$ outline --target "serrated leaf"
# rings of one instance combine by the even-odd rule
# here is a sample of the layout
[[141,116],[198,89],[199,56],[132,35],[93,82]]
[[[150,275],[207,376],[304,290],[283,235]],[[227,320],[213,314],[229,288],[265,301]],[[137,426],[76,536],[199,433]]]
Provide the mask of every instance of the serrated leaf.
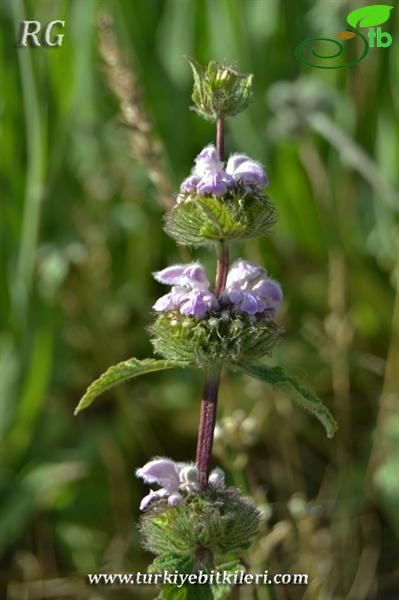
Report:
[[157,596],[156,600],[187,600],[188,596],[187,595],[187,588],[183,587],[179,587],[172,585],[163,585],[161,593]]
[[197,61],[190,57],[186,55],[184,58],[188,61],[192,70],[194,83],[193,88],[192,96],[192,100],[196,103],[202,104],[203,99],[201,89],[202,89],[201,80],[204,76],[204,68]]
[[234,222],[227,207],[225,206],[216,198],[203,197],[197,200],[198,205],[200,206],[208,220],[203,227],[201,231],[201,234],[207,237],[213,237],[217,239],[225,239],[232,235],[235,237],[246,229],[238,222]]
[[385,23],[389,19],[390,11],[394,6],[382,5],[372,5],[370,6],[362,7],[352,11],[347,17],[347,22],[353,27],[373,27]]
[[289,395],[302,407],[313,414],[322,424],[326,430],[327,437],[332,438],[337,428],[337,423],[329,411],[315,393],[292,377],[287,374],[281,367],[272,367],[261,365],[240,365],[242,369],[252,376],[271,385],[276,388],[285,392]]
[[213,595],[211,590],[211,586],[208,584],[197,584],[193,585],[187,585],[187,600],[213,600]]
[[82,410],[90,405],[96,397],[116,385],[130,379],[146,373],[173,368],[178,366],[167,360],[147,359],[140,360],[131,358],[111,367],[90,385],[78,404],[74,413],[75,415]]
[[193,560],[191,556],[174,554],[168,553],[158,555],[148,567],[148,573],[162,573],[165,571],[172,573],[176,571],[183,574],[191,573],[193,564]]

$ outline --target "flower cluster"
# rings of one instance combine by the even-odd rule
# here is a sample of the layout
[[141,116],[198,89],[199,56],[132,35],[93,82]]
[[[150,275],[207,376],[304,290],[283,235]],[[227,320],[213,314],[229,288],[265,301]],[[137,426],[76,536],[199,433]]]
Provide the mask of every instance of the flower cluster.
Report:
[[226,282],[226,288],[221,297],[221,301],[228,305],[231,305],[232,312],[237,314],[246,313],[250,315],[267,312],[274,317],[282,300],[282,291],[280,285],[275,281],[267,277],[266,270],[262,267],[239,258],[232,265],[229,271]]
[[263,313],[274,317],[282,300],[282,293],[280,285],[275,281],[267,277],[266,270],[262,267],[239,258],[231,266],[227,277],[226,288],[218,301],[215,296],[209,289],[209,283],[202,267],[198,262],[187,265],[175,265],[154,273],[155,280],[165,284],[172,285],[171,291],[157,300],[153,307],[155,311],[163,313],[178,309],[181,314],[201,319],[211,312],[213,313],[229,309],[232,313],[253,315]]
[[173,286],[171,292],[159,298],[153,306],[154,310],[158,312],[167,312],[171,310],[178,309],[183,315],[203,318],[209,311],[218,310],[219,304],[213,293],[209,291],[209,283],[201,265],[197,263],[193,263],[188,265],[173,265],[153,274],[155,279],[159,282]]
[[[183,499],[182,493],[196,493],[199,491],[198,480],[198,471],[194,464],[188,463],[177,463],[170,459],[160,457],[150,461],[136,471],[136,475],[144,480],[144,482],[151,484],[155,483],[159,485],[159,489],[150,491],[141,501],[140,506],[140,510],[145,510],[153,500],[163,498],[167,499],[168,505],[172,507],[180,504]],[[224,472],[220,469],[216,468],[209,475],[208,483],[213,486],[223,486],[224,482]]]
[[190,176],[183,181],[180,188],[180,195],[178,198],[178,203],[184,199],[184,194],[195,192],[199,194],[210,194],[216,196],[224,195],[229,190],[231,190],[239,186],[243,187],[246,191],[259,193],[262,188],[266,186],[268,181],[264,171],[261,165],[244,154],[235,154],[231,155],[227,162],[225,170],[223,162],[217,160],[216,151],[214,145],[210,144],[204,148],[196,158],[195,163]]

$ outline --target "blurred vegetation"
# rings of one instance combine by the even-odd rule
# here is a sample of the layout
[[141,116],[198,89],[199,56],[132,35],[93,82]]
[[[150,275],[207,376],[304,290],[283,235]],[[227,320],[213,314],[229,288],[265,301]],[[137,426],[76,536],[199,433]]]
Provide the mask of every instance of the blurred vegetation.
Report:
[[[137,530],[138,503],[145,489],[134,477],[134,469],[156,454],[186,461],[194,455],[202,374],[187,369],[149,376],[112,391],[87,412],[74,419],[73,408],[88,383],[111,364],[131,356],[143,358],[152,354],[146,331],[152,303],[162,292],[149,273],[190,257],[162,232],[163,213],[198,151],[213,138],[213,128],[190,111],[191,72],[181,55],[188,54],[200,61],[223,60],[255,74],[255,104],[227,125],[226,150],[245,152],[265,164],[280,219],[272,237],[235,245],[234,254],[262,263],[284,286],[285,302],[279,318],[287,334],[277,350],[277,361],[316,390],[330,407],[341,427],[333,440],[327,440],[319,424],[284,397],[267,391],[259,382],[233,375],[223,378],[214,462],[226,470],[229,481],[254,497],[264,513],[262,531],[244,559],[252,572],[308,572],[310,586],[249,587],[234,591],[236,599],[395,599],[399,592],[399,433],[398,158],[399,154],[398,15],[395,7],[383,29],[393,34],[394,43],[388,49],[374,48],[356,67],[334,70],[310,69],[294,59],[294,49],[303,39],[342,31],[349,11],[363,4],[355,2],[264,0],[5,0],[1,3],[0,130],[1,233],[0,286],[0,509],[1,597],[8,600],[154,598],[154,590],[86,586],[86,572],[144,570],[150,558],[140,549]],[[16,33],[23,18],[67,21],[63,47],[51,49],[17,49]],[[99,51],[98,18],[104,8],[112,15],[121,66],[112,61],[104,27]],[[193,252],[213,270],[211,252]]]

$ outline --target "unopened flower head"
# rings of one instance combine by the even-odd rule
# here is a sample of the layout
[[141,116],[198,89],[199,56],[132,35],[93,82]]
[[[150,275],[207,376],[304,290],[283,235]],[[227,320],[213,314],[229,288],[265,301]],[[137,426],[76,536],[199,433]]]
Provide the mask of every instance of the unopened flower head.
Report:
[[214,486],[215,487],[220,487],[224,485],[225,477],[224,471],[220,468],[216,468],[211,471],[211,472],[208,480],[210,485]]
[[235,115],[244,110],[248,105],[252,98],[252,74],[246,74],[238,72],[233,66],[223,65],[215,61],[211,61],[207,66],[203,66],[190,57],[186,57],[190,64],[194,75],[194,85],[192,99],[194,102],[194,109],[202,116],[206,119],[213,120]]

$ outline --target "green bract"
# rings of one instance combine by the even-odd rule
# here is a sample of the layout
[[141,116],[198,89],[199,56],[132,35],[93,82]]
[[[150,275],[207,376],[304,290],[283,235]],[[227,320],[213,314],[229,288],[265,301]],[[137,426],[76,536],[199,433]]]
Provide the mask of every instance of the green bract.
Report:
[[[212,567],[218,559],[218,555],[224,556],[228,553],[248,547],[250,543],[250,539],[257,531],[259,523],[259,512],[251,501],[243,497],[239,490],[235,488],[222,488],[210,486],[199,493],[187,495],[181,504],[172,508],[168,506],[166,501],[162,499],[153,502],[150,509],[146,510],[141,519],[141,536],[145,548],[156,555],[173,556],[177,558],[192,558],[192,567]],[[200,553],[208,564],[198,564]]]
[[249,193],[242,189],[229,192],[219,197],[199,195],[195,193],[181,194],[179,198],[180,202],[167,213],[165,221],[165,231],[180,244],[185,245],[199,246],[214,241],[255,238],[268,233],[271,227],[276,222],[276,211],[268,198],[263,196]]
[[204,118],[208,120],[215,120],[229,116],[233,116],[244,110],[252,100],[252,83],[253,75],[240,73],[230,66],[225,66],[213,60],[205,67],[190,57],[186,57],[192,69],[194,81],[192,96],[194,104],[194,109]]
[[159,315],[151,327],[152,341],[155,352],[176,364],[196,366],[200,368],[222,363],[244,363],[258,359],[265,355],[270,353],[281,337],[282,331],[274,321],[262,315],[253,316],[234,314],[224,311],[206,319],[198,320],[193,317],[185,317],[178,310]]

